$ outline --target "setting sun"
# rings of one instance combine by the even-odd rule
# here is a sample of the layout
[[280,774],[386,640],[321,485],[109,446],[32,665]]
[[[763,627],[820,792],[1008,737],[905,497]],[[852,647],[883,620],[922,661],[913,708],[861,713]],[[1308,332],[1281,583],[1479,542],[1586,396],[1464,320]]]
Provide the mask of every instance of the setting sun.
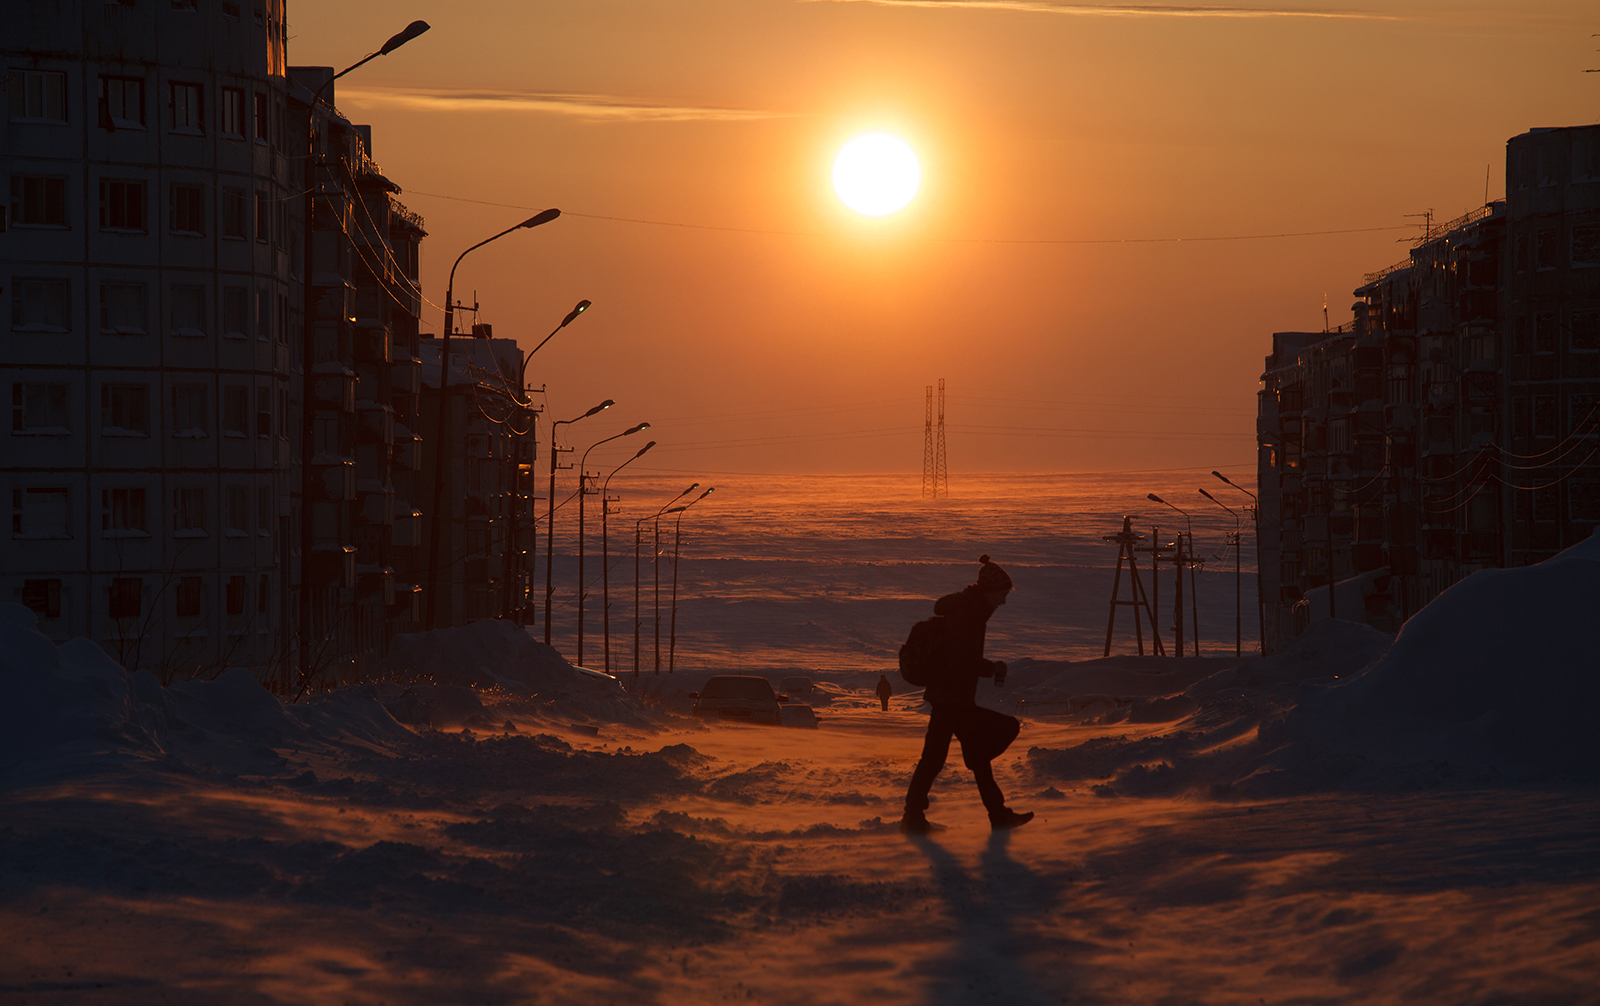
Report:
[[920,166],[914,153],[904,141],[888,134],[874,133],[855,138],[843,147],[834,162],[833,179],[836,192],[846,205],[862,214],[878,216],[894,212],[905,206],[915,194],[920,182]]

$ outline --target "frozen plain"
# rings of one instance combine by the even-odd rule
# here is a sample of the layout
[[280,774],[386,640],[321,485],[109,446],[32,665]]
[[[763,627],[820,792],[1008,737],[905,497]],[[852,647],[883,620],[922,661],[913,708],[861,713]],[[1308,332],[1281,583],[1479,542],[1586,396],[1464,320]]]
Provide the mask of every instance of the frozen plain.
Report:
[[[1600,545],[1594,540],[1541,567],[1474,576],[1413,619],[1396,641],[1352,623],[1321,622],[1286,654],[1242,663],[1210,646],[1200,660],[1091,659],[1109,587],[1108,546],[1082,538],[1116,507],[1072,517],[1054,545],[1027,551],[1028,519],[993,553],[1020,582],[1050,572],[1091,618],[1030,612],[1025,589],[996,618],[989,652],[1012,662],[1012,680],[985,700],[1010,712],[1020,698],[1070,715],[1031,716],[997,773],[1013,804],[1040,816],[1015,834],[991,835],[958,758],[939,781],[931,814],[946,830],[912,841],[892,830],[924,722],[914,694],[899,695],[886,715],[866,693],[919,604],[971,577],[974,545],[1005,537],[993,498],[938,513],[940,525],[971,523],[934,547],[912,504],[872,541],[809,524],[790,540],[754,515],[685,538],[718,561],[771,553],[771,565],[741,578],[685,563],[678,673],[625,694],[581,677],[532,641],[491,623],[411,653],[414,669],[477,686],[349,689],[286,707],[237,673],[168,690],[122,672],[81,641],[56,648],[13,605],[0,625],[0,721],[0,1003],[980,1002],[1067,1003],[1583,1003],[1600,1001],[1600,755],[1590,721],[1600,701],[1584,631],[1600,602]],[[818,731],[701,725],[682,716],[684,693],[714,670],[811,673],[824,686]],[[905,604],[829,637],[860,597]],[[746,601],[751,651],[740,664],[738,605]],[[809,553],[798,576],[774,572]]]

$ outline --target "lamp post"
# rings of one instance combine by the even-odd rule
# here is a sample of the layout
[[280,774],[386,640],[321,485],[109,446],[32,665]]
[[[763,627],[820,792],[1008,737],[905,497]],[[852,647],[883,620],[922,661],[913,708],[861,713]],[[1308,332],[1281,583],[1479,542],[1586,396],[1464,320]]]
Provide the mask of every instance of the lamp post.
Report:
[[431,628],[438,628],[438,583],[441,560],[442,503],[445,497],[445,472],[452,426],[448,397],[451,338],[454,320],[453,280],[457,268],[467,254],[516,230],[540,226],[559,217],[560,211],[554,208],[545,210],[470,247],[459,255],[452,267],[448,279],[440,358],[440,375],[437,402],[436,445],[431,514],[427,597],[428,601],[428,621]]
[[710,487],[689,503],[674,509],[678,516],[675,523],[675,531],[673,577],[671,607],[671,626],[669,638],[669,675],[673,672],[675,664],[675,645],[676,605],[678,578],[678,568],[681,540],[681,524],[683,512],[713,492],[715,487]]
[[[636,520],[635,563],[635,595],[634,644],[633,651],[635,680],[639,675],[639,654],[641,618],[640,613],[640,555],[642,551],[642,524],[649,521],[657,520],[673,503],[687,495],[698,487],[699,483],[694,483],[663,506],[654,514]],[[656,633],[657,639],[657,673],[659,673],[659,576],[657,575]],[[656,553],[653,557],[653,569],[657,563],[656,557],[659,553],[659,529],[657,524],[656,539]]]
[[601,486],[602,506],[602,563],[603,585],[603,635],[604,669],[609,673],[611,669],[609,641],[609,583],[608,530],[609,502],[607,494],[610,480],[617,472],[642,456],[656,445],[656,441],[650,441],[634,455],[615,468],[606,478]]
[[615,435],[592,444],[581,457],[579,467],[580,483],[578,493],[579,505],[577,597],[578,601],[577,664],[583,666],[585,578],[585,545],[584,518],[587,489],[586,461],[588,453],[600,445],[650,428],[650,423],[644,422]]
[[[1188,544],[1187,555],[1181,548],[1177,557],[1176,567],[1178,595],[1176,599],[1176,608],[1179,625],[1177,630],[1181,633],[1182,612],[1183,566],[1187,563],[1190,569],[1191,621],[1193,628],[1194,656],[1200,656],[1200,649],[1196,589],[1194,574],[1194,543],[1192,529],[1192,519],[1188,513],[1153,493],[1148,493],[1147,498],[1173,509],[1185,517],[1188,530]],[[1176,655],[1182,656],[1181,641]]]
[[[378,56],[387,55],[430,29],[426,21],[416,20],[387,40],[380,49],[330,77],[319,86],[307,108],[306,155],[304,169],[305,206],[303,259],[302,268],[304,278],[301,333],[302,379],[301,486],[300,540],[301,566],[298,602],[298,661],[303,685],[310,680],[311,560],[315,544],[314,523],[308,510],[316,478],[309,463],[315,452],[315,429],[311,377],[315,364],[313,263],[316,177],[320,161],[317,155],[316,110],[326,91],[336,80]],[[280,550],[284,557],[279,581],[285,585],[289,582],[288,547],[285,543]]]
[[[553,522],[555,507],[555,483],[558,457],[562,450],[557,447],[556,437],[559,426],[572,424],[594,415],[614,405],[614,401],[608,399],[572,420],[558,421],[551,423],[552,437],[550,457],[550,470],[547,506],[547,577],[545,603],[544,641],[548,646],[551,642],[551,623],[553,588]],[[583,486],[580,479],[580,491]]]
[[1235,552],[1236,606],[1236,657],[1242,657],[1242,592],[1240,568],[1241,534],[1241,526],[1239,514],[1233,509],[1222,503],[1204,489],[1198,489],[1200,494],[1223,508],[1235,517],[1236,526],[1231,538]]
[[1262,594],[1262,574],[1260,558],[1260,534],[1259,505],[1256,495],[1233,482],[1218,471],[1214,470],[1210,473],[1218,479],[1250,497],[1253,502],[1246,506],[1252,518],[1255,541],[1255,561],[1257,566],[1258,628],[1262,653],[1265,654],[1264,601]]

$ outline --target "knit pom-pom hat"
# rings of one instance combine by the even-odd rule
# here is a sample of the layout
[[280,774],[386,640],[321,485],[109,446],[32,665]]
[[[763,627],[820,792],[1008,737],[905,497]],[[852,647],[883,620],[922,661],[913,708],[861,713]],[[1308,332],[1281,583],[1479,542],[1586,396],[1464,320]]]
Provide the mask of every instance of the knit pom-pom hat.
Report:
[[1013,581],[1003,568],[991,561],[990,557],[986,554],[981,556],[979,560],[982,565],[975,584],[982,592],[1007,591],[1014,589]]

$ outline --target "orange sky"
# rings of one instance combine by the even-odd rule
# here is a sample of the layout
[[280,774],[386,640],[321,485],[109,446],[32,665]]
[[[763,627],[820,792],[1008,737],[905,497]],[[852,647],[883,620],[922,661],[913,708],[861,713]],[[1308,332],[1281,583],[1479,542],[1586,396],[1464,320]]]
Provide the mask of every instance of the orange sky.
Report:
[[[1404,230],[1265,240],[1170,243],[1016,243],[1243,235],[1403,226],[1408,213],[1460,214],[1503,190],[1503,141],[1527,128],[1594,122],[1600,108],[1593,4],[1502,2],[1199,6],[1060,4],[1022,0],[615,0],[344,1],[291,6],[291,63],[346,67],[416,17],[433,31],[339,81],[336,101],[343,112],[374,127],[374,156],[427,221],[423,287],[438,305],[455,255],[530,214],[422,193],[565,211],[561,220],[473,252],[457,274],[458,298],[482,302],[482,319],[530,348],[582,297],[596,306],[534,358],[529,374],[562,420],[607,397],[619,407],[573,429],[580,447],[643,419],[654,423],[654,472],[919,471],[924,386],[947,378],[950,472],[1107,470],[1247,464],[1253,460],[1254,392],[1271,331],[1320,328],[1325,290],[1334,324],[1345,320],[1360,275],[1405,257]],[[902,135],[922,159],[923,186],[909,208],[883,219],[862,218],[838,203],[828,177],[834,152],[852,135],[877,129]],[[597,216],[711,226],[716,230],[599,220]],[[424,330],[439,331],[441,312],[429,310]]]

